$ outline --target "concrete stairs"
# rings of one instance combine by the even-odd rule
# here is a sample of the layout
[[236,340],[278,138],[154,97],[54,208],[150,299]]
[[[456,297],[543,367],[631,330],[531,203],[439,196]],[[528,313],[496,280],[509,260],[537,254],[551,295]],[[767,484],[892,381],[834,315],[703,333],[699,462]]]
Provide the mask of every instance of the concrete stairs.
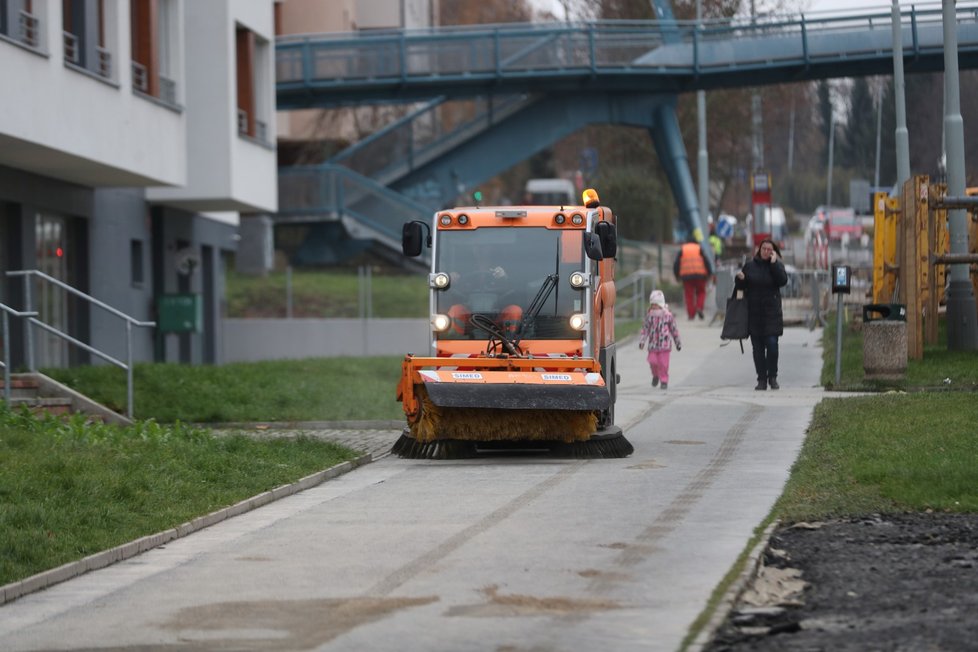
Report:
[[[101,405],[70,388],[40,373],[11,374],[11,408],[16,409],[25,404],[31,412],[39,415],[48,414],[61,417],[79,413],[88,415],[91,420],[122,425],[132,424],[131,420]],[[0,400],[4,395],[4,380],[0,376]]]

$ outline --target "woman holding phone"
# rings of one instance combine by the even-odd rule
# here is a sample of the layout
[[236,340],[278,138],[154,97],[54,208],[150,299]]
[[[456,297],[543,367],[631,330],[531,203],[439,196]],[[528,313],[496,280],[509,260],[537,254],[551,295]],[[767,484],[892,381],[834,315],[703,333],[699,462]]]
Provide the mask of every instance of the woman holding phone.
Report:
[[743,290],[748,307],[748,330],[752,346],[753,359],[758,382],[754,390],[779,389],[777,378],[778,372],[779,345],[778,340],[783,333],[783,315],[780,288],[787,284],[787,274],[777,245],[770,239],[764,239],[759,244],[753,258],[747,261],[735,279],[736,289]]

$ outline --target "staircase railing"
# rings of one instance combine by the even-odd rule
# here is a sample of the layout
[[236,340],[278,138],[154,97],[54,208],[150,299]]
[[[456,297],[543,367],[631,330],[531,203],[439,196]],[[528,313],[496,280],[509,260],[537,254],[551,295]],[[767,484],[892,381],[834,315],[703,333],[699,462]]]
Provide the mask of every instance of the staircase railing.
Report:
[[[31,372],[37,372],[34,359],[33,332],[32,326],[36,326],[124,370],[127,378],[127,417],[133,419],[133,391],[132,330],[133,326],[144,327],[156,327],[156,321],[140,321],[65,283],[38,270],[16,270],[7,272],[8,276],[23,276],[26,309],[23,315],[29,325],[26,330],[27,348],[27,364]],[[58,287],[123,320],[126,327],[126,361],[124,362],[79,340],[39,319],[33,309],[31,286],[31,276],[40,279]],[[7,345],[7,335],[5,329],[5,350]]]
[[0,302],[0,311],[2,314],[3,359],[0,363],[4,370],[4,400],[8,407],[11,403],[10,353],[9,332],[9,315],[20,318],[25,318],[36,317],[39,313],[31,311],[18,311]]
[[327,216],[335,220],[345,216],[354,218],[378,235],[387,239],[391,246],[399,249],[402,225],[406,222],[415,219],[428,220],[434,211],[421,203],[387,188],[371,179],[339,165],[324,164],[315,166],[296,166],[279,169],[279,189],[280,203],[278,215],[286,222],[296,218],[304,219],[311,215]]
[[476,98],[472,100],[468,115],[453,116],[456,121],[451,127],[446,127],[446,119],[438,112],[444,110],[445,97],[438,97],[419,109],[338,153],[328,162],[345,166],[384,185],[390,185],[409,173],[483,132],[537,100],[532,95],[522,94],[513,96]]

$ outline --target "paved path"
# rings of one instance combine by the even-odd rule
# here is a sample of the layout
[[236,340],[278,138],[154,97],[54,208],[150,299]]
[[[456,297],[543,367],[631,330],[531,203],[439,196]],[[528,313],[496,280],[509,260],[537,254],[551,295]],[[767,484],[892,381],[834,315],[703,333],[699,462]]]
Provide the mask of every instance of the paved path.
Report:
[[743,355],[736,343],[720,347],[719,328],[706,321],[688,322],[678,309],[684,349],[674,355],[669,390],[652,389],[644,356],[633,340],[621,343],[618,417],[636,453],[620,460],[507,459],[448,461],[406,460],[384,454],[400,432],[394,423],[366,429],[311,424],[310,431],[383,459],[115,565],[82,576],[0,607],[0,640],[5,650],[452,650],[675,650],[777,498],[803,441],[814,405],[826,394],[816,386],[822,359],[816,333],[790,328],[782,340],[782,391],[757,392],[749,350]]

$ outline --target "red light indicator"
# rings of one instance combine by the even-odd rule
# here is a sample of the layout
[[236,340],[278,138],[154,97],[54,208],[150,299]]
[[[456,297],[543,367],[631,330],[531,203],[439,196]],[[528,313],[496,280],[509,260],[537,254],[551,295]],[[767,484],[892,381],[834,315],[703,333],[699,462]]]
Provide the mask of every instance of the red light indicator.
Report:
[[64,250],[60,247],[57,247],[55,252],[57,257],[61,258],[64,254]]

